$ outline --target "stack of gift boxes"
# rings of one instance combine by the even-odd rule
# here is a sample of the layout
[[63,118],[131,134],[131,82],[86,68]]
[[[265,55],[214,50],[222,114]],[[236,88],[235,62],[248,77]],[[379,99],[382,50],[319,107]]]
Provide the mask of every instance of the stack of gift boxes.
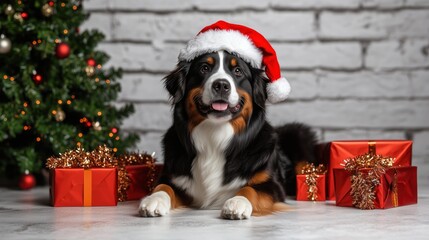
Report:
[[[360,140],[358,141],[335,141],[318,145],[317,150],[318,160],[325,166],[327,170],[325,174],[312,165],[313,171],[304,170],[303,174],[297,175],[297,200],[321,201],[328,200],[335,200],[337,206],[354,207],[362,209],[383,209],[413,204],[417,204],[417,167],[412,166],[412,141],[402,140],[384,140],[374,141]],[[316,187],[308,183],[315,182],[308,180],[311,174],[317,178],[317,182]],[[317,189],[317,198],[312,199],[314,188]]]
[[82,149],[71,150],[62,154],[58,157],[52,157],[47,160],[47,166],[50,170],[50,192],[51,204],[56,207],[85,206],[116,206],[118,201],[137,200],[149,194],[161,172],[163,165],[156,163],[152,155],[132,153],[123,155],[116,157],[111,150],[105,146],[100,146],[91,152],[87,152]]

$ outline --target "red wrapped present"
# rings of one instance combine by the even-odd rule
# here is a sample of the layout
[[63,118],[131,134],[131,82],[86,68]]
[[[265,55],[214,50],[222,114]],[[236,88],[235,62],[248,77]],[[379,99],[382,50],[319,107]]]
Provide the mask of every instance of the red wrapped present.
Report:
[[[336,206],[354,207],[353,206],[363,209],[384,209],[413,204],[417,204],[417,167],[411,166],[406,167],[392,167],[385,170],[386,171],[379,176],[379,184],[374,189],[372,193],[367,192],[365,189],[356,189],[353,193],[352,184],[352,180],[353,174],[345,169],[334,169],[336,196]],[[361,169],[360,172],[364,174],[368,173],[369,169]],[[357,199],[353,199],[353,194],[361,194]]]
[[129,181],[129,185],[126,192],[126,200],[138,200],[151,193],[156,182],[159,177],[164,165],[159,164],[155,164],[151,165],[147,164],[145,165],[131,165],[125,167]]
[[306,163],[301,169],[301,174],[297,174],[296,178],[297,186],[296,196],[296,200],[301,201],[326,201],[325,185],[325,181],[326,183],[325,177],[326,169],[323,164],[318,164],[320,165],[316,167],[313,163]]
[[88,169],[78,168],[57,168],[51,170],[50,179],[51,186],[50,190],[51,202],[54,207],[68,206],[117,206],[117,168],[92,168]]
[[412,152],[412,141],[404,140],[354,140],[352,141],[333,141],[328,143],[320,144],[317,149],[317,154],[320,162],[326,165],[328,169],[326,176],[327,183],[326,187],[327,195],[327,200],[335,200],[335,194],[333,168],[343,168],[342,164],[345,159],[370,152],[386,156],[390,156],[395,158],[392,166],[411,166]]
[[46,165],[50,170],[50,190],[51,202],[53,206],[116,206],[118,198],[118,185],[117,162],[111,149],[105,146],[100,146],[91,152],[87,152],[80,148],[66,152],[57,157],[51,157],[47,159]]
[[297,185],[296,201],[324,201],[326,200],[325,181],[326,183],[325,174],[319,175],[315,175],[315,187],[310,184],[308,184],[309,179],[312,176],[303,174],[296,175]]

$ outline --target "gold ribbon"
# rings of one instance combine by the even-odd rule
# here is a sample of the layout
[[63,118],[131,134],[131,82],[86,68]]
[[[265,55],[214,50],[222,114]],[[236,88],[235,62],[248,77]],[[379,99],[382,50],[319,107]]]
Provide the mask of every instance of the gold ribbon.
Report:
[[397,180],[397,172],[395,168],[395,170],[394,177],[391,186],[391,199],[393,207],[398,207],[398,197]]
[[322,165],[324,164],[320,164],[316,167],[313,163],[306,163],[302,169],[300,173],[306,175],[306,179],[305,182],[308,187],[307,194],[307,199],[311,201],[317,201],[318,197],[317,192],[318,194],[317,179],[320,177],[317,175],[322,175],[326,173],[326,168]]
[[85,207],[90,206],[92,206],[92,173],[91,169],[84,169],[84,192],[83,190],[84,205]]

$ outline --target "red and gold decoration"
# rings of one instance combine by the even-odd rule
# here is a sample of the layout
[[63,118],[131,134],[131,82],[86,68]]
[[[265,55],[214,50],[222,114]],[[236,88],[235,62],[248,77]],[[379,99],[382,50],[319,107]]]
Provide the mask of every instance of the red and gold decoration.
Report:
[[364,154],[369,152],[383,155],[384,156],[391,156],[395,158],[392,166],[411,166],[412,154],[412,141],[406,140],[379,140],[375,141],[363,140],[354,140],[352,141],[335,141],[321,144],[317,146],[319,162],[327,166],[328,171],[326,175],[327,181],[326,189],[327,191],[327,200],[335,200],[334,175],[333,173],[335,168],[344,168],[344,160],[352,157]]
[[9,53],[12,47],[12,43],[5,35],[1,34],[0,37],[0,54],[5,54]]
[[162,170],[163,166],[159,164],[155,164],[155,160],[154,155],[134,153],[125,154],[118,157],[119,179],[123,181],[119,183],[118,196],[118,201],[137,200],[151,193],[153,189],[155,182],[158,178]]
[[29,190],[33,188],[36,184],[36,180],[34,176],[27,170],[26,169],[25,173],[20,176],[19,180],[18,185],[21,190]]
[[300,174],[296,175],[297,185],[297,201],[326,201],[325,182],[325,178],[326,168],[321,164],[316,167],[313,163],[307,163],[302,169]]
[[344,160],[344,169],[334,169],[336,196],[336,206],[352,206],[362,209],[372,209],[379,208],[384,209],[417,203],[417,168],[412,166],[398,167],[394,167],[395,158],[378,155],[373,152],[370,152]]
[[52,205],[57,207],[62,206],[117,206],[117,172],[115,160],[112,150],[105,146],[101,146],[91,152],[87,152],[80,148],[66,152],[57,157],[48,158],[46,165],[50,170],[51,185],[50,192]]
[[[121,201],[138,199],[146,195],[151,192],[154,184],[163,166],[155,164],[155,160],[152,155],[132,153],[115,157],[113,150],[105,146],[100,146],[91,152],[87,152],[80,148],[66,152],[57,157],[52,157],[48,159],[46,165],[51,171],[51,198],[53,206],[109,206],[116,205],[116,201]],[[100,183],[93,177],[98,175],[109,179]],[[79,183],[76,189],[69,189],[70,181]],[[105,194],[94,194],[103,190],[109,192]],[[89,180],[85,179],[87,173]],[[91,189],[86,191],[85,188]]]
[[60,43],[56,46],[55,53],[55,54],[58,59],[62,59],[67,58],[70,54],[70,46],[66,43]]

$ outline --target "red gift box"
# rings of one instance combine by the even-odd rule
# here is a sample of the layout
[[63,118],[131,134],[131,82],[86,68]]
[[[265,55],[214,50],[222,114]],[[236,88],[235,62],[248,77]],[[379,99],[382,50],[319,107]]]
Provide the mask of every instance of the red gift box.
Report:
[[393,165],[396,166],[411,166],[412,152],[412,141],[404,140],[354,140],[352,141],[333,141],[328,143],[320,144],[317,148],[317,154],[320,162],[327,166],[328,170],[326,176],[326,184],[327,200],[335,200],[335,194],[333,168],[343,168],[342,164],[345,159],[370,152],[376,152],[374,153],[395,158]]
[[[307,175],[305,174],[298,174],[300,175],[296,175],[297,188],[296,199],[298,201],[311,201],[311,199],[309,199],[309,186],[306,182]],[[316,180],[317,192],[317,199],[314,201],[324,201],[326,200],[325,181],[326,183],[325,174],[320,174],[322,175],[315,175],[317,176]]]
[[126,200],[136,200],[140,199],[149,194],[150,194],[157,180],[158,179],[163,168],[163,164],[155,164],[154,166],[150,165],[130,165],[125,167],[127,174],[128,179],[129,177],[129,186],[126,192],[127,196]]
[[[413,166],[409,166],[405,167],[393,167],[386,169],[385,173],[380,176],[380,184],[375,187],[375,193],[374,208],[383,209],[413,204],[417,204],[417,167]],[[353,201],[351,194],[351,173],[344,169],[337,169],[333,169],[334,173],[336,194],[336,205],[338,206],[353,207],[352,201]],[[369,169],[363,169],[359,171],[365,171]]]
[[65,206],[117,206],[117,168],[91,168],[87,169],[79,168],[57,168],[50,171],[50,196],[52,205],[56,207]]

